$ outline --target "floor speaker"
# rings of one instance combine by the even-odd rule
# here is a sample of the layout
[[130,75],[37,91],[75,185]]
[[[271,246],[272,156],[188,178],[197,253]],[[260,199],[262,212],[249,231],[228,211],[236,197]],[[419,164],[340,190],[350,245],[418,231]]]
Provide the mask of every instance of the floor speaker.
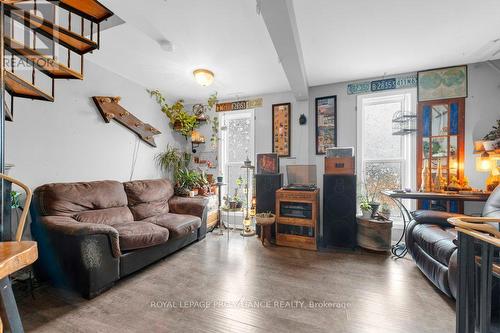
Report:
[[[256,213],[263,213],[268,212],[275,213],[276,191],[282,187],[283,174],[255,174],[256,186],[255,192],[256,194]],[[272,228],[272,238],[275,239],[275,228]],[[257,225],[257,233],[260,234],[260,229]]]
[[323,196],[323,219],[322,223],[323,235],[320,242],[321,247],[326,248],[332,247],[355,248],[357,235],[356,212],[356,176],[352,175],[324,175],[323,186],[324,195]]

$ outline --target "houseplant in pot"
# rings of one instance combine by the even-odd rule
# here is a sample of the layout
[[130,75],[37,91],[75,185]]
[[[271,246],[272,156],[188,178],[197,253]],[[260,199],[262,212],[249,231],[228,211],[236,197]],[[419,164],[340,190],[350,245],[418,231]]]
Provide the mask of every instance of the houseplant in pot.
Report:
[[199,186],[199,181],[200,177],[199,173],[193,170],[189,170],[188,168],[183,168],[178,170],[175,177],[176,181],[174,190],[176,195],[183,196],[192,196],[197,194],[197,190]]
[[372,212],[372,208],[369,203],[369,201],[366,197],[362,197],[360,201],[360,207],[362,214],[362,218],[363,218],[367,219],[371,217]]
[[497,120],[496,126],[493,126],[493,128],[483,139],[482,143],[485,150],[486,151],[493,151],[499,149],[500,149],[500,120]]
[[159,90],[147,90],[151,97],[155,98],[157,102],[160,106],[163,113],[168,117],[171,126],[174,130],[182,135],[187,138],[187,137],[191,136],[192,131],[198,126],[197,116],[191,112],[187,111],[184,105],[184,101],[182,99],[177,101],[173,104],[168,104],[167,100],[162,94]]

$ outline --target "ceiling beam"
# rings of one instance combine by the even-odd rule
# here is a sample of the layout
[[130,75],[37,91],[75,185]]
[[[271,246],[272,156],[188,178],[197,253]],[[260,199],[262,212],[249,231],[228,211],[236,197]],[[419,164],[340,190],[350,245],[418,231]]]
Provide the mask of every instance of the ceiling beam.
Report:
[[308,99],[308,86],[300,40],[298,32],[292,0],[257,0],[257,10],[260,11],[266,25],[282,66],[296,100],[301,101]]

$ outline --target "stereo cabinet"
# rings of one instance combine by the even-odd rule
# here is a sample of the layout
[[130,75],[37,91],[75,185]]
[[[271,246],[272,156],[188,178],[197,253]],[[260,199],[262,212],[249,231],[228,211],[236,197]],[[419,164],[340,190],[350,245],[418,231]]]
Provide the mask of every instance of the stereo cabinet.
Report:
[[291,190],[281,189],[276,192],[276,245],[285,246],[311,250],[317,250],[317,237],[319,214],[319,189],[312,191]]

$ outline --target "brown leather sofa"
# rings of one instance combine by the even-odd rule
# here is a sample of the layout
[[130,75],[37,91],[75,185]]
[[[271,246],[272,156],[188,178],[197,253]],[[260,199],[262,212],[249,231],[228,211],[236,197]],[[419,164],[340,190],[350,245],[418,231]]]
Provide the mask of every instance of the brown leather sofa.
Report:
[[[432,283],[445,294],[456,299],[457,291],[457,279],[458,275],[457,266],[457,234],[452,225],[448,223],[447,219],[454,216],[463,216],[465,215],[436,211],[430,211],[420,210],[412,213],[414,218],[408,227],[406,235],[406,244],[409,252],[419,268]],[[498,187],[490,196],[483,209],[482,216],[500,218],[500,187]],[[494,292],[499,292],[498,287],[499,282],[498,279],[494,279]],[[498,309],[498,303],[493,306]],[[498,251],[495,256],[498,258]],[[498,228],[498,223],[494,225]]]
[[51,280],[56,286],[69,287],[78,291],[86,298],[92,298],[113,286],[116,281],[158,260],[187,245],[205,237],[206,233],[206,200],[202,198],[186,198],[174,196],[173,184],[166,180],[145,180],[122,183],[114,181],[102,181],[79,183],[64,183],[43,185],[35,190],[31,225],[32,235],[38,243],[39,257],[35,270],[38,278]]

